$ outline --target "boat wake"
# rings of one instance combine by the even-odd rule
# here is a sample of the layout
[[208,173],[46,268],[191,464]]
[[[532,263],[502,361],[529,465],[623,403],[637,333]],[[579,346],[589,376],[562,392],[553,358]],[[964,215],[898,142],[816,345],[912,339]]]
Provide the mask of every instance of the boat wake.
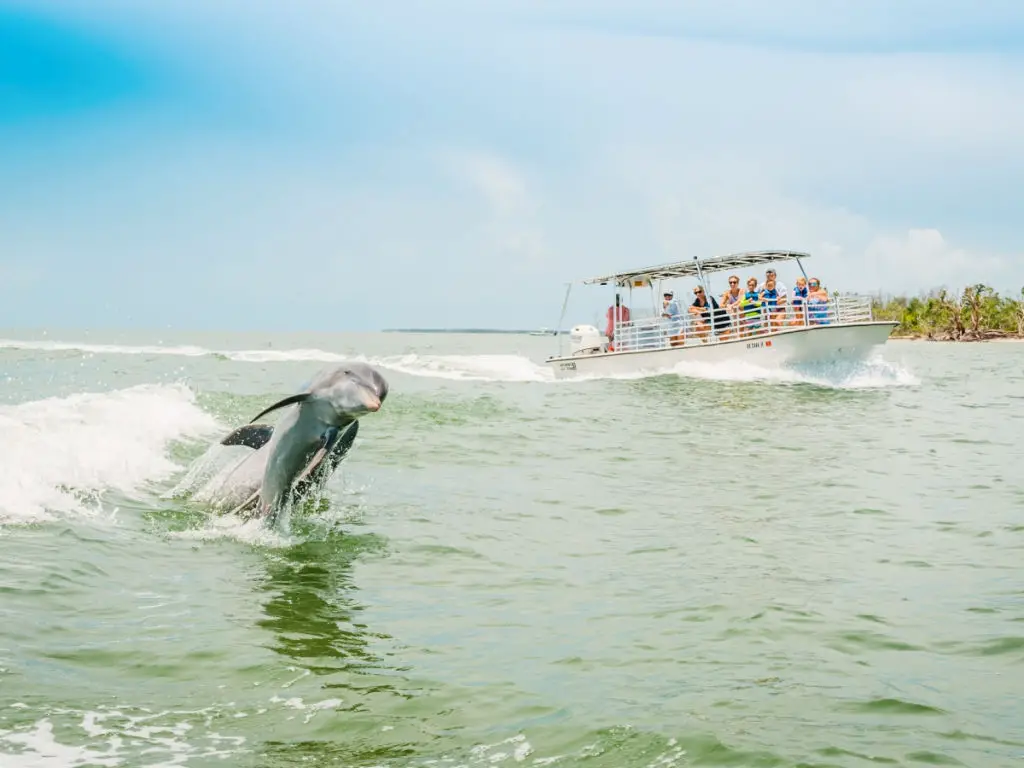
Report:
[[49,341],[28,341],[0,339],[0,349],[71,352],[93,355],[140,355],[151,356],[208,357],[243,363],[285,363],[308,362],[333,363],[350,361],[363,362],[396,372],[419,377],[473,381],[544,382],[555,380],[550,370],[523,356],[513,354],[441,355],[408,354],[385,356],[350,355],[318,349],[301,349],[214,350],[195,346],[125,345],[112,345]]
[[49,341],[0,340],[0,348],[46,351],[73,351],[97,355],[157,355],[214,358],[243,363],[262,363],[331,362],[358,361],[410,376],[457,381],[528,383],[556,383],[567,386],[598,380],[631,380],[666,375],[675,375],[687,378],[735,382],[770,382],[788,384],[808,384],[830,388],[859,389],[917,385],[919,381],[909,371],[880,357],[861,363],[831,363],[783,370],[762,368],[746,361],[700,362],[686,360],[666,370],[589,377],[584,376],[558,381],[546,365],[517,354],[408,354],[384,356],[349,355],[314,348],[241,350],[214,350],[194,346],[110,345]]
[[755,382],[760,381],[787,384],[803,384],[835,389],[872,389],[894,387],[915,386],[921,383],[911,372],[896,364],[878,357],[861,362],[842,362],[807,364],[784,369],[762,368],[751,363],[739,360],[713,363],[684,361],[672,368],[671,373],[682,377],[735,382]]

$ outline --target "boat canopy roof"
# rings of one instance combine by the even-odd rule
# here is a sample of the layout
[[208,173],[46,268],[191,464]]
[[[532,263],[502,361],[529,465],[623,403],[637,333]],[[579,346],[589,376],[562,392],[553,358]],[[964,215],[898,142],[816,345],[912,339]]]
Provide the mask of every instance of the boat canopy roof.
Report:
[[810,258],[810,254],[802,252],[783,250],[763,250],[736,253],[723,256],[704,258],[695,257],[691,260],[639,269],[601,277],[585,279],[582,283],[606,285],[612,283],[622,287],[630,286],[637,287],[649,285],[652,281],[688,277],[696,277],[703,273],[742,269],[766,263]]

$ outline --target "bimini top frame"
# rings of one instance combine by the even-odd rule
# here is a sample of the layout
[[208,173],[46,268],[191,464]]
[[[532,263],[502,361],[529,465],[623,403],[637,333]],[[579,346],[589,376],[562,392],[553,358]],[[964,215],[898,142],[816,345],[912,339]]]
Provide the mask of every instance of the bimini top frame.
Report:
[[591,285],[606,285],[610,283],[622,287],[638,287],[650,285],[653,281],[689,277],[702,277],[705,273],[729,270],[737,270],[761,264],[779,261],[798,261],[810,257],[809,253],[784,250],[765,250],[744,252],[702,259],[695,256],[692,260],[645,268],[601,277],[585,279],[581,283]]

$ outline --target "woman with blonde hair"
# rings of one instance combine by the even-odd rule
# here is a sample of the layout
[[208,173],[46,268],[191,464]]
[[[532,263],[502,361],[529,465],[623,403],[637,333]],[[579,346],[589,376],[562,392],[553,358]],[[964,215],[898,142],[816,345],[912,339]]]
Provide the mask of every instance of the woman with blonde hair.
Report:
[[807,300],[808,316],[810,324],[828,324],[828,307],[829,297],[827,292],[821,284],[819,278],[813,277],[808,281],[809,293]]

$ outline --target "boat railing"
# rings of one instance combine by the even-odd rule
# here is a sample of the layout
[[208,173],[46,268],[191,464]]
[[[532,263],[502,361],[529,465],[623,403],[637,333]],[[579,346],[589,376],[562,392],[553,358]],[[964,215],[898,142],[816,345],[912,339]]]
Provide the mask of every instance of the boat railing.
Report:
[[802,302],[796,306],[788,304],[778,307],[763,306],[744,308],[734,305],[702,314],[691,313],[690,307],[685,307],[681,316],[673,318],[652,315],[637,317],[633,315],[629,321],[616,323],[609,351],[636,351],[730,341],[737,339],[755,339],[783,331],[805,327],[870,322],[873,318],[871,298],[853,295],[836,295],[822,302]]

